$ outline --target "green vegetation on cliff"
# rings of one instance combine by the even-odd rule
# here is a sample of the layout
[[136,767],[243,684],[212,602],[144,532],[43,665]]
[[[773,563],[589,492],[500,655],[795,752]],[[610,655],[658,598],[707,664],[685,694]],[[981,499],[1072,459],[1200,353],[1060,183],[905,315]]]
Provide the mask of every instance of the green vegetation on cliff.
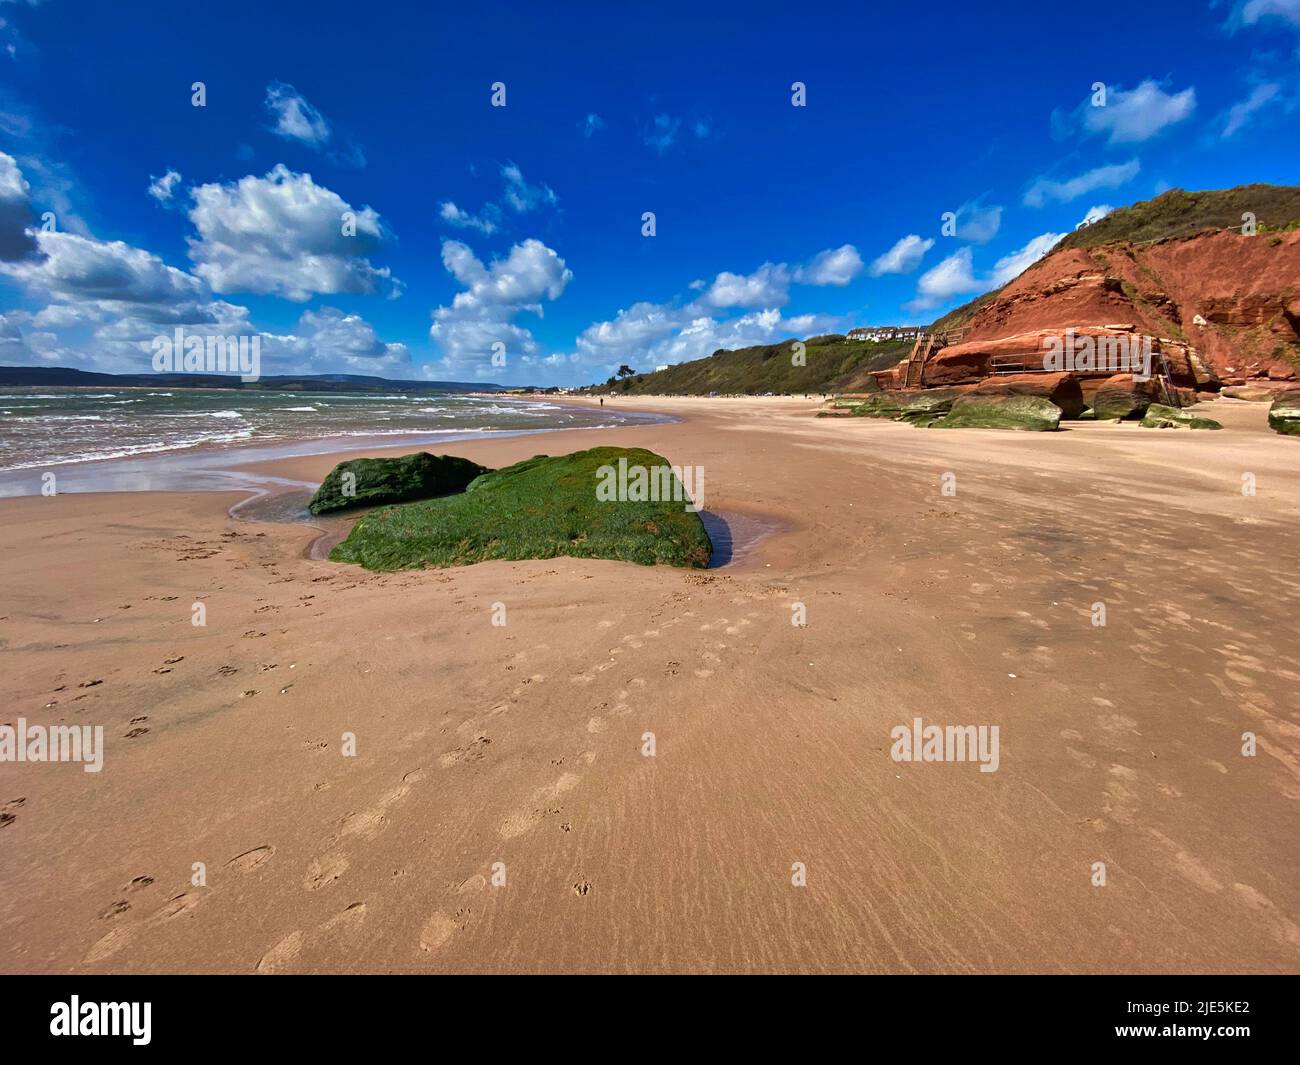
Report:
[[1088,249],[1107,243],[1125,241],[1137,243],[1168,238],[1185,238],[1207,230],[1242,227],[1245,212],[1253,214],[1261,231],[1283,230],[1300,221],[1300,186],[1253,184],[1224,189],[1192,192],[1174,188],[1152,199],[1118,209],[1097,222],[1068,234],[1056,247]]
[[331,551],[330,560],[360,564],[370,570],[391,570],[468,564],[488,560],[542,559],[563,556],[624,560],[648,565],[663,564],[702,568],[709,564],[712,546],[699,514],[686,510],[688,498],[674,475],[666,480],[677,488],[678,500],[640,501],[601,498],[597,488],[610,483],[610,473],[625,459],[627,471],[668,468],[667,460],[645,449],[602,447],[558,457],[539,456],[477,478],[464,493],[379,509],[362,516],[346,539]]
[[868,373],[890,368],[909,355],[913,341],[852,342],[839,335],[825,335],[805,340],[804,365],[795,365],[793,340],[729,351],[721,350],[706,358],[671,366],[664,370],[627,376],[610,386],[595,386],[595,391],[606,392],[611,387],[615,394],[676,394],[680,395],[735,394],[794,394],[869,391],[875,386]]

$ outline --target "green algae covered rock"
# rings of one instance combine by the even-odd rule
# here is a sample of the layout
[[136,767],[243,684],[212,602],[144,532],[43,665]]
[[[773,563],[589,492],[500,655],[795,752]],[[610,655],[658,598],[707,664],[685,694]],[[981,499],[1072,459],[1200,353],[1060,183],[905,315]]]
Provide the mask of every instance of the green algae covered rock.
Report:
[[429,498],[462,492],[476,478],[489,471],[484,467],[457,456],[437,456],[422,452],[397,458],[358,458],[339,463],[327,476],[311,499],[309,509],[314,514],[328,513],[355,507],[370,506]]
[[468,564],[488,560],[542,559],[567,556],[704,568],[709,564],[713,547],[687,488],[702,506],[703,473],[674,470],[663,457],[643,449],[603,447],[556,457],[538,456],[477,478],[464,493],[379,509],[362,516],[345,540],[330,553],[331,560],[358,564],[374,571]]
[[1268,413],[1269,426],[1277,432],[1286,435],[1300,435],[1300,389],[1292,389],[1281,393],[1274,399]]
[[1051,402],[1040,397],[1025,395],[982,395],[971,394],[962,397],[955,402],[947,415],[934,423],[933,427],[942,429],[965,428],[983,428],[1028,431],[1057,431],[1062,415],[1061,409]]
[[1148,408],[1140,424],[1148,428],[1183,428],[1217,430],[1222,428],[1220,423],[1212,419],[1195,416],[1187,411],[1153,403]]

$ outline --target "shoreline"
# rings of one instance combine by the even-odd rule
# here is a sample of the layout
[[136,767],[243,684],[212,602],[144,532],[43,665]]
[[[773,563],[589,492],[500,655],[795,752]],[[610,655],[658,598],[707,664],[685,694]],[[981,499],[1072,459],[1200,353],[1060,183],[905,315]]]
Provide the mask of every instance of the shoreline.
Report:
[[[71,492],[84,493],[87,489],[75,487],[102,478],[117,484],[132,486],[107,489],[111,491],[165,491],[188,490],[153,486],[152,480],[188,485],[195,474],[218,480],[236,478],[241,471],[266,463],[313,455],[347,455],[362,451],[372,452],[397,450],[403,453],[467,441],[549,433],[616,428],[620,425],[500,429],[456,429],[304,438],[258,442],[222,443],[207,442],[123,456],[59,461],[0,470],[0,499],[41,494],[41,474],[50,471],[72,481]],[[650,414],[647,420],[662,421],[662,416]],[[214,483],[209,490],[227,490]]]

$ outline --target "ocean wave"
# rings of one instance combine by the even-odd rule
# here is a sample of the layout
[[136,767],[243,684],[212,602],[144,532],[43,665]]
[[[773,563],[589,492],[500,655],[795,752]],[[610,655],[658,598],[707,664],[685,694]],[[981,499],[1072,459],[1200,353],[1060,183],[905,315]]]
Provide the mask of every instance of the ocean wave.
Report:
[[185,440],[126,446],[112,451],[89,451],[80,453],[72,457],[51,459],[0,466],[0,470],[14,470],[47,467],[103,460],[125,458],[139,455],[188,449],[204,444],[232,443],[252,436],[252,428],[236,432],[220,434],[209,434]]
[[278,411],[299,412],[317,412],[317,408],[313,406],[298,406],[294,407],[278,407],[273,409]]

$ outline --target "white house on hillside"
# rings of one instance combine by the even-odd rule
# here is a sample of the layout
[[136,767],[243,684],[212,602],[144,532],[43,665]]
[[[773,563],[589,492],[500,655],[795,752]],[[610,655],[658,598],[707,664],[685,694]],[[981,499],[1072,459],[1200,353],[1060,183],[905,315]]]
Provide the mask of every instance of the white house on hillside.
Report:
[[847,339],[854,341],[867,342],[877,342],[901,340],[914,340],[921,332],[920,327],[900,327],[886,326],[884,327],[860,327],[850,330],[846,335]]

